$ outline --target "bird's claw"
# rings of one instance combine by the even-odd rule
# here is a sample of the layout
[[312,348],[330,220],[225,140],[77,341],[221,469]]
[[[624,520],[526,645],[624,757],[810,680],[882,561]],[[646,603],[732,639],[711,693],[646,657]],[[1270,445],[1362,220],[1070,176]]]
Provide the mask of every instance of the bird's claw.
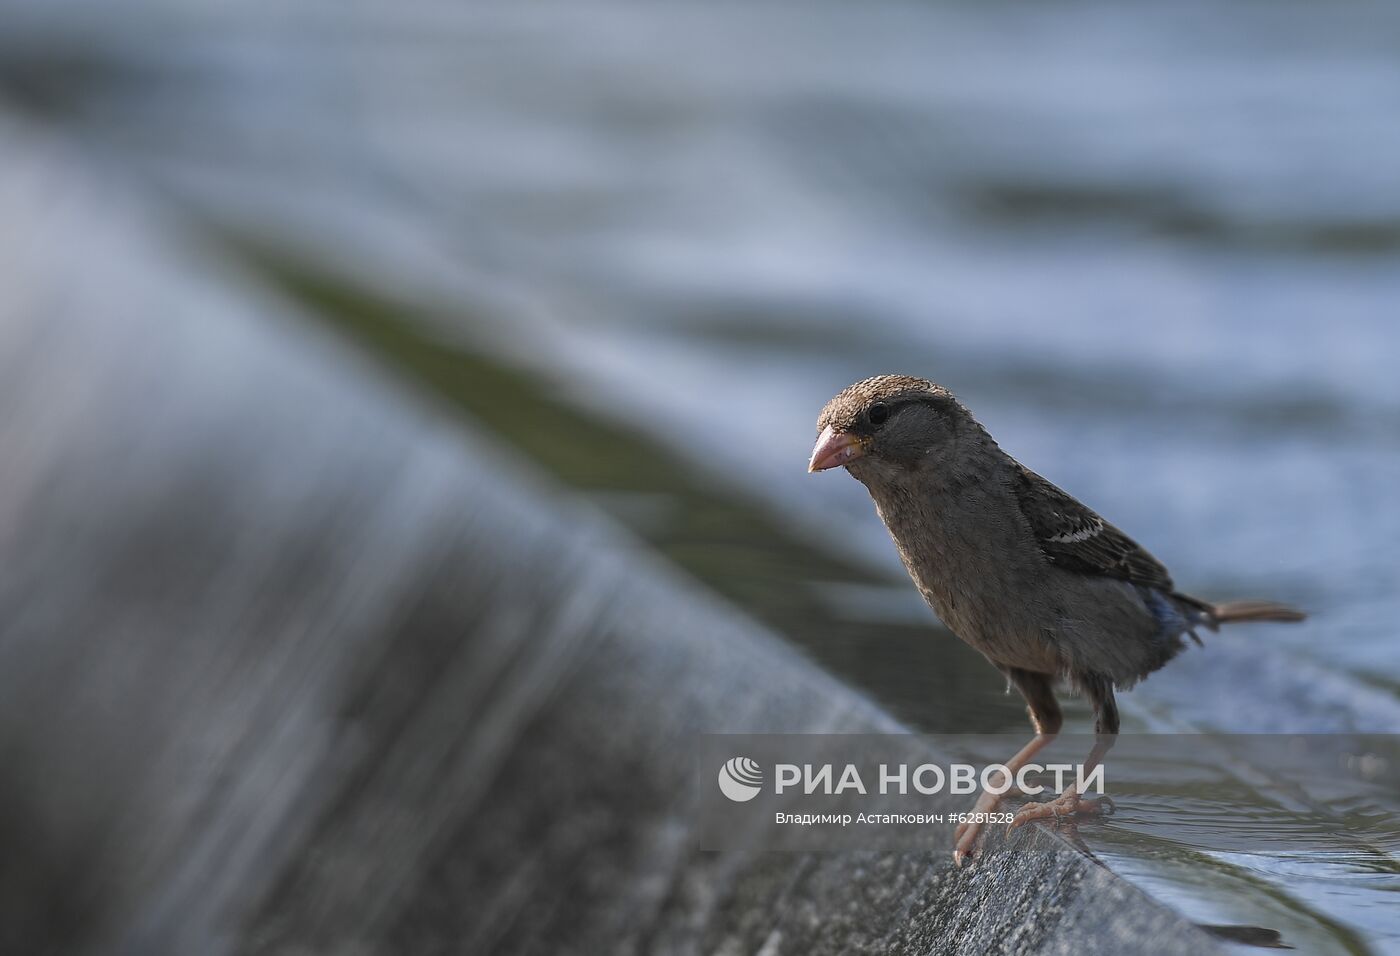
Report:
[[955,847],[953,853],[954,865],[961,868],[965,860],[975,858],[974,846],[982,825],[965,822],[960,824],[955,828],[954,835]]
[[1050,801],[1027,804],[1020,809],[1007,827],[1007,833],[1035,820],[1052,819],[1058,824],[1062,819],[1092,816],[1107,816],[1112,814],[1116,808],[1110,798],[1087,799],[1081,798],[1075,791],[1071,790]]
[[[1070,790],[1053,800],[1041,803],[1031,803],[1022,807],[1007,827],[1008,833],[1034,820],[1053,819],[1058,826],[1061,821],[1072,822],[1075,818],[1091,816],[1109,816],[1117,809],[1109,797],[1091,798],[1082,798]],[[976,861],[980,853],[976,845],[985,823],[968,821],[959,824],[954,832],[955,847],[953,853],[954,864],[960,868],[968,860]]]
[[954,840],[955,846],[953,856],[955,865],[960,868],[965,860],[978,858],[979,852],[976,848],[977,840],[985,824],[984,820],[986,816],[996,810],[1002,802],[1004,795],[984,790],[973,808],[970,818],[958,824],[954,832]]
[[953,854],[955,866],[961,868],[965,861],[971,860],[975,861],[980,854],[976,847],[976,842],[982,828],[982,824],[962,824],[955,832],[955,848]]

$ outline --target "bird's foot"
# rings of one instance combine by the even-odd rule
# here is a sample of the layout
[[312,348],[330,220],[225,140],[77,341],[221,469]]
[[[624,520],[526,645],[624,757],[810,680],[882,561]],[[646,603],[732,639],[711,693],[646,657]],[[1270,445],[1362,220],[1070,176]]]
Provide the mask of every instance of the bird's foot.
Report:
[[953,855],[955,864],[960,868],[964,861],[977,855],[974,850],[978,838],[986,823],[986,818],[998,808],[1004,798],[1004,794],[995,794],[984,790],[966,819],[957,825],[954,834],[955,847]]
[[1051,819],[1055,821],[1093,816],[1108,816],[1115,810],[1112,801],[1106,797],[1094,799],[1081,797],[1074,788],[1070,788],[1054,799],[1046,802],[1030,803],[1021,808],[1008,826],[1008,832],[1036,820]]

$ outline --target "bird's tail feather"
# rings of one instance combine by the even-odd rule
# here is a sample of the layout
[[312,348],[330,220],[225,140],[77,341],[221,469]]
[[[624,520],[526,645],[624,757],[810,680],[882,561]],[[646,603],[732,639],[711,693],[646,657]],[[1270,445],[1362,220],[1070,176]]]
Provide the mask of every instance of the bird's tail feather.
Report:
[[1303,612],[1285,604],[1263,600],[1240,600],[1211,605],[1209,611],[1215,621],[1219,623],[1246,621],[1296,622],[1305,620],[1307,615]]
[[1190,608],[1190,612],[1197,622],[1214,631],[1222,623],[1257,621],[1268,622],[1298,622],[1306,619],[1306,614],[1298,609],[1276,602],[1261,600],[1241,600],[1215,604],[1179,593],[1174,596]]

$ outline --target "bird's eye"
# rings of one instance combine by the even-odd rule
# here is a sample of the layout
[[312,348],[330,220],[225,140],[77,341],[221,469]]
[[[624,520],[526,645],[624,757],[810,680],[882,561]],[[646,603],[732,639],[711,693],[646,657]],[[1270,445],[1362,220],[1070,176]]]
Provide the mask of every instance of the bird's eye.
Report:
[[878,427],[884,424],[887,420],[889,416],[890,410],[888,405],[882,402],[878,402],[871,405],[867,414],[869,420],[871,424]]

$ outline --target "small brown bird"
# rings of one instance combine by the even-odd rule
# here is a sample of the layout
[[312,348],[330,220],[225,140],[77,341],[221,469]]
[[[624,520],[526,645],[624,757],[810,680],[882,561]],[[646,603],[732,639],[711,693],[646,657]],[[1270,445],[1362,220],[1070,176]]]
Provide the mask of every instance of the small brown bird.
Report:
[[[867,488],[911,578],[928,604],[956,635],[986,657],[1025,698],[1036,736],[1005,765],[1014,774],[1051,741],[1063,724],[1053,685],[1060,679],[1088,697],[1096,713],[1096,743],[1086,763],[1086,774],[1103,759],[1120,727],[1114,688],[1127,688],[1163,666],[1185,647],[1185,634],[1200,644],[1196,629],[1237,621],[1300,621],[1305,615],[1285,605],[1258,600],[1215,604],[1178,592],[1167,569],[1144,549],[1079,501],[1008,456],[950,391],[928,380],[887,374],[852,384],[829,402],[818,419],[819,434],[808,468],[813,473],[842,465]],[[1053,801],[1024,806],[1011,825],[1092,809],[1072,787]],[[955,859],[960,863],[975,844],[981,824],[963,824],[955,834]],[[1002,798],[984,790],[973,812],[993,811]]]

